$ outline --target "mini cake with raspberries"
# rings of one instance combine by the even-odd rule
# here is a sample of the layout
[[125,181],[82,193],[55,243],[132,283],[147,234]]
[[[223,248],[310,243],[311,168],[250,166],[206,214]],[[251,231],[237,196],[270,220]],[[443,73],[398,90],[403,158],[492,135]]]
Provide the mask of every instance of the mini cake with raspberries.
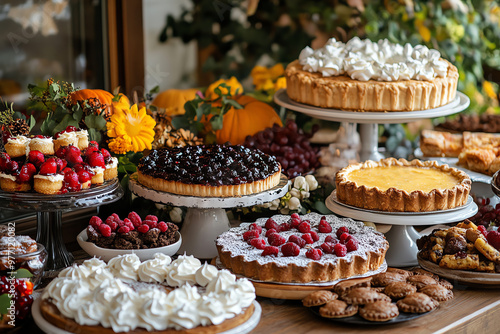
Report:
[[26,146],[29,144],[30,140],[27,136],[20,135],[18,136],[9,137],[4,145],[5,149],[7,153],[12,158],[17,158],[22,157],[26,155]]
[[18,191],[23,192],[30,191],[32,187],[31,186],[33,180],[33,176],[36,172],[36,168],[33,164],[28,162],[22,165],[20,165],[16,160],[11,160],[9,155],[6,153],[0,153],[0,187],[3,191],[14,192]]
[[61,159],[57,158],[49,158],[41,164],[38,174],[34,176],[34,187],[35,191],[40,193],[47,194],[56,194],[60,192],[63,186],[64,176],[62,172],[66,164]]
[[148,215],[143,219],[135,212],[130,212],[126,218],[122,219],[115,213],[108,217],[103,221],[99,216],[93,216],[90,220],[87,230],[88,241],[95,243],[97,247],[116,249],[143,249],[163,247],[174,243],[178,241],[178,235],[177,237],[178,227],[174,224],[169,222],[159,221],[157,216],[153,215]]
[[29,151],[40,151],[42,154],[47,155],[53,155],[55,154],[54,147],[53,138],[49,136],[37,135],[32,137],[29,143],[28,147]]
[[54,135],[54,148],[56,151],[61,147],[69,146],[72,145],[78,147],[78,144],[79,140],[77,137],[76,131],[77,131],[76,127],[72,126],[68,126],[65,130],[59,132]]
[[223,233],[217,238],[216,243],[220,260],[224,266],[233,272],[255,280],[274,282],[296,282],[301,283],[316,282],[328,282],[366,274],[370,271],[377,271],[384,262],[386,252],[389,246],[383,235],[372,228],[348,218],[339,218],[333,215],[322,216],[316,213],[312,213],[302,216],[295,213],[290,216],[282,215],[259,219],[254,223],[244,223]]

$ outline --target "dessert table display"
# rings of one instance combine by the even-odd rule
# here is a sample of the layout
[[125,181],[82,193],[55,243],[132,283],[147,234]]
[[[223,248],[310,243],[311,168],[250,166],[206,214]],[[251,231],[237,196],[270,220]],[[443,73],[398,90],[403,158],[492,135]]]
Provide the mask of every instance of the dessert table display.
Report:
[[76,210],[80,208],[98,207],[104,204],[112,203],[120,199],[124,193],[117,178],[98,186],[76,192],[71,192],[64,194],[47,195],[38,193],[0,192],[0,207],[16,210],[29,211],[37,213],[37,233],[36,238],[37,242],[45,246],[48,256],[45,270],[55,270],[65,268],[73,263],[73,255],[67,251],[62,238],[63,223],[62,218],[62,212]]

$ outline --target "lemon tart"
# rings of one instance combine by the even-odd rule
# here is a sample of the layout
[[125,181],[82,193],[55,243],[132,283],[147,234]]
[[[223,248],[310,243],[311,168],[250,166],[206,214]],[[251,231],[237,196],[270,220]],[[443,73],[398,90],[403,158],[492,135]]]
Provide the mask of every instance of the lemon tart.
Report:
[[314,50],[308,47],[303,49],[298,59],[289,64],[286,69],[287,93],[290,99],[302,103],[324,108],[332,108],[350,111],[412,111],[436,108],[449,103],[455,98],[459,74],[457,68],[449,62],[441,58],[439,51],[420,45],[413,47],[409,44],[403,46],[383,40],[376,42],[361,40],[357,37],[344,44],[332,38],[321,48]]
[[350,165],[340,170],[336,176],[337,199],[343,203],[361,208],[381,211],[404,212],[420,212],[445,210],[465,205],[471,186],[471,181],[467,174],[455,168],[444,165],[439,165],[434,161],[426,161],[414,160],[410,162],[404,159],[387,158],[378,162],[372,161]]

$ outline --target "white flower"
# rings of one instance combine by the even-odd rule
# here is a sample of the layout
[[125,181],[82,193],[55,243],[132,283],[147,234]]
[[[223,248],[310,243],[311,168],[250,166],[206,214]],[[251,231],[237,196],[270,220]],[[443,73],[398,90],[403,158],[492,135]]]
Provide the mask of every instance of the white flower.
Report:
[[299,198],[295,197],[291,197],[289,201],[288,202],[288,208],[293,211],[294,210],[298,210],[301,206],[301,204]]
[[268,202],[264,203],[260,205],[259,206],[263,208],[270,208],[272,206],[272,202]]
[[170,219],[171,219],[173,223],[180,223],[182,220],[182,211],[180,208],[176,207],[175,207],[169,212]]
[[280,199],[276,199],[271,202],[271,206],[268,208],[271,210],[277,210],[280,204]]
[[295,178],[293,187],[298,189],[301,190],[309,191],[309,185],[306,181],[306,180],[303,176],[299,176]]
[[306,191],[300,191],[300,199],[302,199],[302,200],[310,197],[310,193]]
[[307,175],[305,178],[306,181],[309,186],[309,191],[313,191],[317,189],[318,187],[318,182],[314,176],[312,175]]
[[301,195],[300,196],[301,192],[299,189],[295,188],[294,188],[289,191],[289,192],[292,197],[298,197],[298,199]]

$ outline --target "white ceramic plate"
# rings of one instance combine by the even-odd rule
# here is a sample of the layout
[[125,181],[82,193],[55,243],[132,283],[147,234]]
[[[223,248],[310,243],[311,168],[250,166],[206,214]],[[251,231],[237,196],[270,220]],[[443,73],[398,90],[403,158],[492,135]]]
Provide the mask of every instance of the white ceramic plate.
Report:
[[[44,318],[41,313],[40,308],[40,304],[41,298],[37,298],[34,302],[32,307],[32,311],[33,319],[40,329],[47,333],[54,334],[70,334],[74,333],[59,328],[53,325]],[[236,327],[220,333],[218,334],[243,334],[251,332],[258,324],[260,320],[262,312],[262,309],[260,305],[257,301],[252,301],[255,308],[254,312],[247,321]]]
[[143,261],[153,258],[155,253],[162,253],[171,256],[175,254],[179,249],[181,245],[182,241],[181,233],[177,232],[178,241],[172,244],[167,246],[147,249],[133,249],[129,250],[117,249],[110,249],[102,248],[97,246],[93,243],[88,241],[86,230],[83,230],[77,237],[77,241],[81,248],[86,251],[89,255],[98,257],[107,262],[111,259],[119,255],[129,254],[134,253]]

